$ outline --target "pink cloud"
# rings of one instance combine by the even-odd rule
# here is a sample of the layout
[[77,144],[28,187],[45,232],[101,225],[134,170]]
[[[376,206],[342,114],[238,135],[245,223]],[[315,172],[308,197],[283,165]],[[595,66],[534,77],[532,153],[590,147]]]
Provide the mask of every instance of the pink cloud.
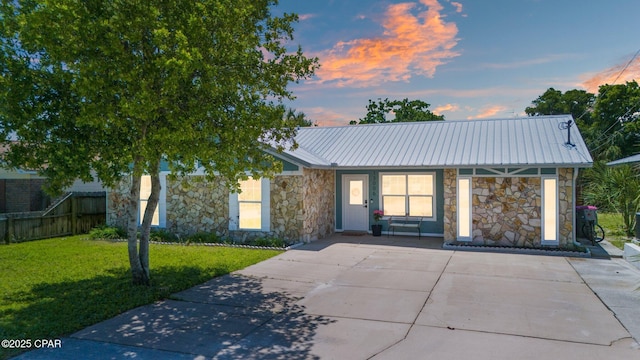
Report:
[[431,111],[434,113],[440,115],[444,112],[455,112],[460,110],[460,106],[457,104],[444,104],[446,105],[441,105],[436,107]]
[[481,112],[474,116],[470,116],[466,118],[470,120],[473,119],[481,119],[494,117],[494,116],[499,113],[504,112],[508,109],[504,106],[498,105],[494,105],[483,108],[479,111]]
[[441,15],[442,7],[437,0],[420,0],[420,4],[413,2],[395,4],[388,7],[382,22],[384,31],[381,36],[370,38],[362,38],[338,43],[331,49],[317,55],[320,59],[321,67],[316,71],[317,83],[331,83],[341,86],[364,87],[377,85],[389,81],[407,81],[415,75],[433,77],[438,66],[444,64],[448,60],[461,54],[453,49],[459,41],[456,37],[458,30],[455,23],[445,22]]
[[322,107],[315,107],[303,109],[306,116],[316,124],[319,126],[339,126],[348,125],[350,120],[357,120],[357,117],[349,118],[343,113],[339,113],[333,110]]
[[463,9],[463,5],[462,4],[458,2],[453,2],[452,0],[451,5],[452,5],[456,8],[456,12],[458,13],[462,13]]
[[628,81],[640,80],[640,57],[634,57],[630,64],[628,60],[594,74],[588,75],[588,78],[580,84],[589,92],[597,94],[600,85],[611,84],[623,84]]

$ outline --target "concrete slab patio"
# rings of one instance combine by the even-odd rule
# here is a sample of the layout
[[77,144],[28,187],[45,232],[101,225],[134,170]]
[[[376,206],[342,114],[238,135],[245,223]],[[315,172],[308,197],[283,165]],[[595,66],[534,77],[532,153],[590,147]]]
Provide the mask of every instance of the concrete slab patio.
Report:
[[441,239],[336,235],[329,239],[306,245],[227,276],[221,277],[177,294],[165,301],[131,310],[109,320],[82,330],[63,340],[62,349],[43,349],[23,354],[18,359],[74,359],[79,358],[112,359],[126,358],[145,359],[497,359],[640,359],[639,337],[640,295],[633,287],[640,285],[640,271],[632,267],[627,268],[620,259],[580,259],[544,256],[449,251],[440,249]]

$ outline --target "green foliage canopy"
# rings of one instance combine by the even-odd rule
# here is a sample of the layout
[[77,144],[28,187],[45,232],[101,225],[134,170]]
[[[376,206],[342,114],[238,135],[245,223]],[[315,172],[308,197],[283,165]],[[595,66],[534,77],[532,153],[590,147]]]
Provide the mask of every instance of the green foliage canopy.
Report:
[[[420,100],[408,100],[408,98],[401,100],[390,100],[386,98],[375,102],[370,99],[367,108],[367,113],[365,117],[360,119],[357,124],[370,124],[390,122],[410,122],[423,121],[444,120],[444,116],[435,114],[428,110],[430,104]],[[392,113],[396,116],[389,120],[387,116]],[[350,124],[356,124],[355,121],[351,121]]]
[[553,88],[549,88],[540,96],[536,99],[532,101],[532,106],[526,108],[525,112],[530,116],[565,114],[571,114],[578,123],[579,126],[584,125],[589,125],[591,122],[591,109],[595,103],[596,96],[583,90],[576,90],[578,89],[569,90],[564,93]]
[[610,161],[637,154],[640,129],[640,124],[638,120],[640,116],[640,87],[636,81],[632,81],[625,84],[613,85],[603,85],[599,87],[599,94],[593,110],[593,122],[588,143],[594,159]]
[[638,134],[640,130],[640,124],[637,120],[640,116],[640,88],[635,80],[624,84],[612,85],[607,84],[600,86],[597,95],[576,89],[562,92],[553,88],[547,89],[544,94],[532,101],[532,106],[526,108],[525,112],[530,116],[561,114],[570,114],[574,117],[593,158],[597,160],[610,161],[632,155],[638,152]]
[[[298,20],[295,14],[271,15],[271,9],[278,0],[160,0],[156,1],[0,0],[0,139],[8,150],[1,156],[5,166],[35,169],[48,178],[52,192],[59,191],[77,179],[90,180],[93,171],[104,184],[111,187],[131,174],[131,184],[126,207],[129,257],[134,283],[149,285],[148,243],[151,223],[160,193],[160,161],[167,160],[173,174],[188,174],[200,164],[208,177],[219,177],[233,189],[249,170],[252,176],[268,176],[280,170],[273,158],[263,151],[267,143],[280,149],[291,143],[297,124],[285,116],[284,100],[294,99],[287,87],[289,83],[311,76],[317,67],[317,59],[305,57],[299,47],[293,53],[286,48],[293,37],[292,23]],[[150,174],[152,187],[143,218],[139,246],[136,237],[141,174]]]
[[306,58],[299,49],[289,53],[285,46],[292,37],[295,14],[272,17],[270,7],[277,4],[275,0],[125,1],[96,1],[62,0],[36,2],[4,0],[0,12],[2,23],[0,30],[0,136],[10,148],[4,159],[9,166],[34,168],[51,179],[52,190],[59,190],[77,178],[89,179],[91,169],[108,185],[118,182],[133,164],[134,175],[156,172],[160,158],[166,158],[175,172],[190,173],[199,162],[210,175],[216,172],[233,184],[249,168],[265,174],[273,172],[272,159],[261,150],[266,140],[281,145],[293,136],[295,127],[286,121],[282,100],[294,98],[287,86],[290,82],[310,76],[317,66],[317,60]]

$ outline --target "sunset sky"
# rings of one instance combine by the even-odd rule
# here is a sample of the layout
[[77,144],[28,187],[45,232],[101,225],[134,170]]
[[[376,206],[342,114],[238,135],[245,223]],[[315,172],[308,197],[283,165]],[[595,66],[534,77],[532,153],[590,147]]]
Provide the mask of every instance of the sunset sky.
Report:
[[584,89],[597,94],[598,84],[622,84],[626,81],[640,78],[640,54],[625,71],[621,71],[640,49],[640,0],[392,0],[281,0],[275,12],[296,12],[301,20],[296,24],[293,45],[301,45],[306,56],[318,56],[321,66],[313,78],[291,87],[298,99],[288,105],[304,113],[320,126],[342,125],[365,116],[368,99],[419,99],[431,104],[430,110],[450,120],[490,118],[505,118],[525,115],[524,109],[550,86],[559,90]]

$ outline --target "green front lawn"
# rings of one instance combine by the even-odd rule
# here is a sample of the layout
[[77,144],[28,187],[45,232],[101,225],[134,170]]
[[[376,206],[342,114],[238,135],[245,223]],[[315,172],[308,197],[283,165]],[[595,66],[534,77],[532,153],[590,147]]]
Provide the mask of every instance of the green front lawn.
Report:
[[624,243],[629,242],[630,238],[625,233],[623,229],[623,220],[621,214],[617,213],[598,213],[598,224],[604,228],[605,234],[605,240],[617,247],[624,250]]
[[[167,245],[150,245],[151,287],[132,286],[129,269],[126,243],[90,240],[83,236],[75,236],[0,246],[0,339],[55,339],[72,333],[90,325],[112,317],[132,308],[166,298],[171,294],[277,255],[281,251],[199,246]],[[0,348],[0,360],[18,353]]]

